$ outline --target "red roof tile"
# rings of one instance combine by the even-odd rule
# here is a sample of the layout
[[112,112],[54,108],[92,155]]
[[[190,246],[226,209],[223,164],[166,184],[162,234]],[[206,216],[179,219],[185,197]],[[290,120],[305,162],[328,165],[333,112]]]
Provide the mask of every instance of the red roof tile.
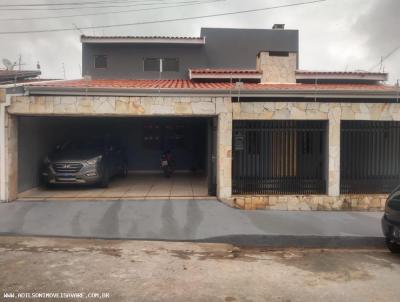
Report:
[[[60,88],[60,90],[64,88],[81,88],[118,89],[182,89],[205,90],[224,90],[237,89],[235,83],[223,82],[198,82],[187,80],[88,80],[81,79],[77,80],[55,81],[51,82],[30,84],[26,87],[45,87]],[[396,91],[396,86],[360,84],[311,84],[295,83],[291,84],[269,83],[262,84],[256,83],[243,83],[240,90],[250,90],[271,91],[276,90],[299,91],[307,91],[324,90],[329,91],[333,90],[354,91]]]

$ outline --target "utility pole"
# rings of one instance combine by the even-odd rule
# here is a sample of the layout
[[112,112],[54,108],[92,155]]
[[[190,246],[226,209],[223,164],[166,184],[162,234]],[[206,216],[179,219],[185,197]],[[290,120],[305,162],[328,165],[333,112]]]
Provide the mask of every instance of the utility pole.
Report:
[[21,53],[19,56],[18,63],[18,71],[21,71],[22,57]]
[[66,78],[66,71],[64,61],[62,64],[63,75],[64,81]]

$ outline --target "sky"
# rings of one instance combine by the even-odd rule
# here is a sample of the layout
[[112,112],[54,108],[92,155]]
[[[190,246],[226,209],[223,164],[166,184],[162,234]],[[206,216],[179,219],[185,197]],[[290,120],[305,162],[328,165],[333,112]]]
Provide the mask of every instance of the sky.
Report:
[[[79,40],[81,33],[88,35],[155,35],[178,36],[199,36],[201,27],[254,28],[270,29],[274,23],[284,23],[287,29],[298,29],[300,38],[300,69],[317,70],[352,71],[358,70],[375,71],[383,70],[390,74],[389,83],[395,83],[400,77],[400,0],[328,0],[317,3],[242,14],[156,24],[139,25],[99,29],[86,29],[52,33],[1,34],[7,32],[56,29],[61,28],[77,28],[190,17],[269,7],[311,1],[309,0],[123,0],[0,0],[0,58],[7,58],[14,62],[21,56],[24,69],[36,69],[36,63],[40,63],[43,78],[64,78],[64,72],[67,79],[79,78],[81,73],[81,45]],[[80,14],[89,14],[116,11],[126,12],[103,15],[61,18],[60,16]],[[92,8],[82,6],[60,6],[50,5],[70,2],[98,2],[88,5]],[[13,4],[47,4],[47,6],[30,6],[31,11],[15,10],[27,7],[7,6]],[[1,20],[10,18],[19,18],[24,20]],[[162,6],[182,6],[160,9]],[[79,9],[65,10],[69,7],[74,7]],[[131,12],[140,9],[147,9],[143,11]],[[99,8],[99,6],[115,6]],[[32,20],[28,18],[41,18]],[[46,17],[53,19],[41,19]]]

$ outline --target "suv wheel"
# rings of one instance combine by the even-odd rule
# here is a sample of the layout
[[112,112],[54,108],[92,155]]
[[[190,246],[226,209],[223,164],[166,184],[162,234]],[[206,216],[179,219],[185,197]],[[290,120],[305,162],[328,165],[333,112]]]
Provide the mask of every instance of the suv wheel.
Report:
[[51,189],[55,188],[55,185],[52,183],[46,182],[45,185],[47,189]]
[[400,245],[393,241],[392,238],[386,237],[386,240],[385,238],[387,248],[393,253],[398,254],[400,253]]
[[126,177],[128,176],[128,168],[127,164],[124,164],[122,168],[121,175],[121,176],[125,178]]
[[107,188],[109,185],[109,179],[110,179],[108,170],[106,168],[105,170],[100,183],[100,187],[105,188]]

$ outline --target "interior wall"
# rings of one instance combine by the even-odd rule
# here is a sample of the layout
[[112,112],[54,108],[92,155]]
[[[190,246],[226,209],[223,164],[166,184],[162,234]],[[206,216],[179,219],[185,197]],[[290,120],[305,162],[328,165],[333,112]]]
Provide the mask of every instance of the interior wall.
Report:
[[23,117],[18,117],[18,192],[22,192],[40,184],[40,170],[43,160],[47,154],[51,152],[61,136],[65,136],[69,129],[63,127],[61,122],[54,119]]
[[[55,146],[69,140],[91,138],[103,138],[108,137],[121,143],[127,155],[129,170],[134,171],[160,171],[160,157],[163,151],[171,150],[176,163],[176,170],[190,171],[188,170],[207,171],[207,119],[203,118],[96,118],[55,117],[19,117],[19,147],[18,158],[19,162],[18,175],[18,191],[22,192],[40,184],[40,169],[44,158],[54,150]],[[181,127],[178,134],[184,136],[183,144],[175,144],[166,138],[174,135],[175,131],[167,129]],[[161,134],[160,143],[156,145],[144,144],[145,137],[150,137]],[[159,131],[147,131],[149,127],[158,127]]]

